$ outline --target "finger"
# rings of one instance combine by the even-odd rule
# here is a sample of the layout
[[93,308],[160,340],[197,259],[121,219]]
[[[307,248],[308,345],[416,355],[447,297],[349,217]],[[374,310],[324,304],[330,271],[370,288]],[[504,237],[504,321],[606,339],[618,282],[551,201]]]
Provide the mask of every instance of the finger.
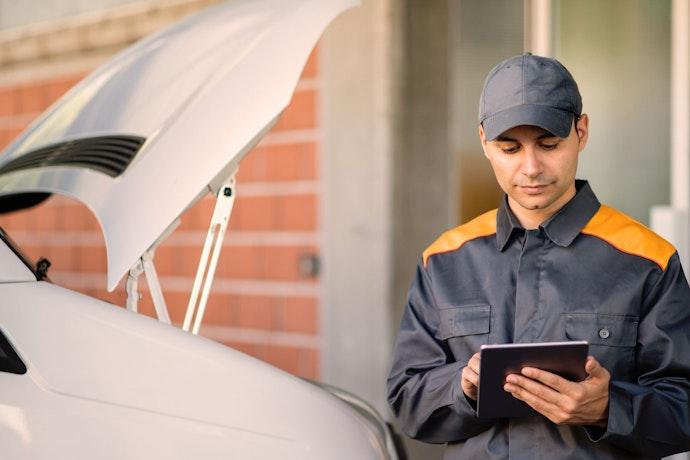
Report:
[[556,405],[563,402],[564,396],[553,389],[552,388],[537,381],[530,379],[518,374],[511,374],[506,379],[507,382],[512,385],[525,390],[541,399]]
[[475,353],[470,359],[468,363],[468,367],[470,367],[475,373],[479,374],[480,368],[481,359],[479,353]]
[[570,394],[576,389],[576,383],[567,380],[555,374],[543,370],[530,367],[526,367],[522,369],[521,374],[532,379],[542,383],[561,393]]
[[462,378],[468,381],[474,385],[474,386],[478,386],[479,384],[479,375],[470,368],[466,367],[463,371]]
[[523,401],[539,413],[543,415],[553,422],[559,424],[568,419],[567,418],[566,414],[557,406],[546,401],[531,393],[525,389],[515,385],[508,383],[504,387],[505,390],[511,393],[513,397]]

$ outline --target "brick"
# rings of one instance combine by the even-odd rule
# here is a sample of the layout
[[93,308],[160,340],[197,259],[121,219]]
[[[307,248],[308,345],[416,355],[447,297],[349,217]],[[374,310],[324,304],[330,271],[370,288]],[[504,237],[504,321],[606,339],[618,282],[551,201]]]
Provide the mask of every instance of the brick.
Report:
[[2,128],[0,130],[0,149],[3,149],[8,146],[21,134],[24,129],[24,126],[18,126],[20,127]]
[[304,195],[287,196],[277,197],[281,202],[277,210],[278,227],[282,230],[303,231],[318,229],[317,218],[317,196],[314,194],[306,194]]
[[288,372],[306,378],[317,378],[319,373],[318,364],[319,355],[317,350],[308,348],[290,347],[270,344],[265,346],[263,357],[264,361]]
[[15,87],[4,87],[0,89],[0,117],[5,117],[14,115],[19,113],[18,100],[17,92]]
[[[304,231],[317,229],[317,196],[313,194],[281,196],[242,196],[240,189],[231,218],[228,231],[241,230],[259,231],[284,230]],[[214,199],[203,199],[184,214],[180,231],[199,230],[207,230],[214,205]]]
[[258,278],[262,277],[264,263],[265,265],[263,248],[255,246],[228,246],[223,248],[218,262],[216,275],[219,277],[242,278]]
[[272,329],[274,319],[272,305],[270,299],[266,297],[256,297],[244,296],[242,300],[234,307],[238,313],[238,326],[241,327],[255,329],[264,329],[268,330]]
[[31,222],[32,210],[28,209],[25,210],[17,211],[7,214],[0,214],[0,224],[11,236],[13,232],[28,230],[31,226]]
[[224,341],[223,344],[227,346],[243,353],[254,357],[258,359],[262,359],[263,355],[263,345],[245,343],[241,342],[233,341]]
[[[120,296],[118,291],[108,292],[104,289],[87,289],[80,291],[84,294],[115,305],[119,307],[124,306],[124,299],[120,299]],[[123,300],[120,304],[119,300]]]
[[56,224],[60,211],[59,207],[51,204],[50,198],[47,202],[45,202],[35,209],[35,216],[32,229],[41,231],[50,230],[55,230]]
[[78,252],[77,248],[72,246],[48,246],[43,249],[44,254],[51,262],[51,266],[49,272],[54,271],[66,271],[70,272],[78,270],[79,267]]
[[19,93],[19,112],[24,114],[39,113],[44,111],[48,107],[49,103],[47,98],[46,89],[49,84],[44,82],[37,82],[33,83],[27,84],[18,89]]
[[77,246],[77,271],[91,273],[106,273],[107,267],[105,247],[85,246]]
[[[277,145],[257,148],[248,155],[243,162],[239,178],[240,182],[263,181],[292,181],[313,180],[317,179],[316,148],[316,143],[299,143],[295,144]],[[252,158],[247,164],[243,163]]]
[[245,230],[272,230],[277,228],[276,213],[276,207],[280,201],[274,196],[241,197],[241,190],[233,208],[233,214],[229,226],[230,230],[238,229]]
[[317,45],[312,51],[306,63],[302,73],[301,78],[313,78],[318,75],[319,67],[319,46]]
[[297,374],[300,369],[300,349],[295,347],[272,345],[265,345],[263,360],[270,364],[290,373]]
[[285,298],[276,303],[278,304],[276,315],[279,319],[279,329],[289,332],[312,334],[317,334],[319,330],[318,317],[318,304],[317,299],[305,297],[297,298]]
[[[215,276],[222,278],[245,279],[267,279],[287,281],[311,280],[311,278],[300,273],[299,268],[300,257],[306,254],[318,254],[318,248],[311,246],[259,246],[255,245],[239,246],[223,246],[216,270]],[[191,278],[195,276],[201,254],[202,246],[177,246],[166,245],[157,249],[155,260],[156,268],[160,276],[186,276]]]
[[59,206],[59,213],[61,213],[61,217],[56,223],[61,230],[78,231],[92,231],[100,234],[101,230],[96,218],[86,206],[78,202],[74,201],[73,204]]
[[[191,284],[188,292],[174,292],[166,291],[163,286],[163,292],[164,296],[172,323],[176,325],[181,326],[184,320],[190,293],[191,293]],[[144,295],[148,296],[150,295],[147,291]],[[210,296],[209,300],[211,300]]]
[[57,100],[84,77],[81,75],[75,75],[71,76],[67,76],[59,78],[46,82],[44,87],[47,103],[51,104]]
[[265,152],[269,149],[259,147],[249,151],[242,161],[236,177],[239,183],[250,181],[262,181],[266,176],[266,168],[267,164]]
[[280,119],[271,131],[295,130],[304,129],[314,129],[317,125],[317,92],[314,90],[304,90],[295,92],[290,103],[283,113]]
[[[234,295],[228,294],[214,294],[213,289],[208,302],[203,324],[222,325],[232,327],[245,327],[255,329],[312,334],[318,333],[318,307],[316,299],[307,297],[301,298],[285,298],[273,296]],[[185,310],[188,299],[185,294],[184,303]]]
[[[226,294],[214,293],[212,288],[208,300],[203,320],[203,324],[209,324],[236,327],[239,323],[238,316],[238,312],[235,307],[237,303],[234,296],[230,294]],[[188,302],[188,297],[186,302]]]
[[310,280],[311,278],[306,277],[299,272],[299,261],[301,256],[311,254],[315,254],[319,251],[314,247],[306,246],[279,246],[275,247],[265,247],[265,262],[262,273],[263,278],[287,281]]

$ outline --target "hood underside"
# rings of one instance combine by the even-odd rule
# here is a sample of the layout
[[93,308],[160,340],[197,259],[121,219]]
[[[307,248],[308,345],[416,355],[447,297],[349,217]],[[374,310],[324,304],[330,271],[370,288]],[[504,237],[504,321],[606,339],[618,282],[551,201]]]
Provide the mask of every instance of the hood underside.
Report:
[[134,45],[92,73],[43,114],[0,156],[0,213],[34,205],[54,193],[80,200],[94,213],[103,230],[108,259],[107,289],[113,290],[121,278],[183,212],[235,169],[240,160],[267,132],[289,102],[307,58],[325,27],[341,12],[357,4],[357,0],[233,0],[200,12]]

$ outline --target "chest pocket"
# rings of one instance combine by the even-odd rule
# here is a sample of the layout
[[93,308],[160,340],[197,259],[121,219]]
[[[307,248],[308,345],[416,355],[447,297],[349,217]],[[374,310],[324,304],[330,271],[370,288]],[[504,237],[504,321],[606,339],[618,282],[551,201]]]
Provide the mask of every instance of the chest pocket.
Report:
[[491,305],[471,305],[469,306],[453,306],[439,310],[440,319],[439,330],[440,339],[446,342],[456,362],[466,362],[474,353],[479,351],[481,345],[488,343],[490,333],[491,313]]
[[595,357],[611,374],[611,379],[626,380],[632,380],[635,369],[635,351],[639,319],[634,316],[623,316],[594,313],[564,313],[566,337],[571,340],[585,340],[589,342],[589,354]]

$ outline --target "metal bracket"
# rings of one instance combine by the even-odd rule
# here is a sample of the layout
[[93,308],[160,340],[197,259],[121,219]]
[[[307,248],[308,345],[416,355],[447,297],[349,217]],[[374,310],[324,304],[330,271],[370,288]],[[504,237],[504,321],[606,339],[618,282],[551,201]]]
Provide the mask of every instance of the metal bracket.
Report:
[[138,312],[138,302],[143,297],[138,290],[138,278],[144,272],[157,316],[160,321],[170,325],[171,322],[158,277],[153,261],[155,250],[159,244],[171,234],[180,223],[180,219],[176,219],[161,235],[147,251],[143,253],[141,257],[131,268],[126,282],[126,290],[127,294],[126,307],[129,311]]
[[153,261],[154,253],[154,249],[147,250],[130,270],[126,285],[127,297],[126,305],[127,309],[136,312],[138,311],[138,301],[142,297],[138,290],[138,278],[142,272],[145,274],[147,282],[157,316],[160,321],[170,325],[171,322],[163,295]]
[[126,283],[126,293],[127,291],[126,309],[134,312],[138,312],[138,302],[142,297],[138,290],[138,279],[143,271],[143,265],[140,258],[131,268]]
[[183,331],[189,331],[193,321],[192,333],[198,335],[202,321],[216,268],[223,242],[224,237],[235,200],[235,176],[234,171],[230,178],[224,182],[216,192],[216,203],[203,249],[183,325]]

